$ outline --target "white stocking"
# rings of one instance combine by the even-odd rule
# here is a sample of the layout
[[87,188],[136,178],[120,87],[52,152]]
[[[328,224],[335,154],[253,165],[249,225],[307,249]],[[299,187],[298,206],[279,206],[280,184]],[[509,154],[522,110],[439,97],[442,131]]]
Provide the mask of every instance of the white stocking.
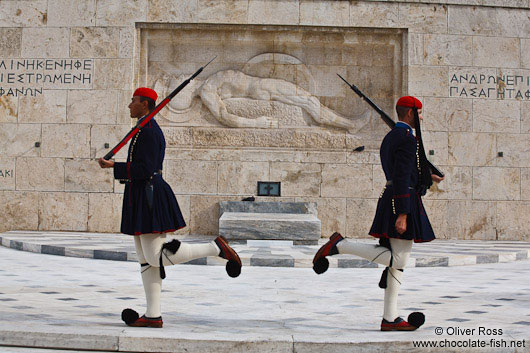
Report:
[[383,318],[388,321],[392,322],[398,317],[397,302],[398,293],[400,288],[403,272],[397,269],[393,268],[389,268],[387,278],[387,288],[385,288],[384,303],[384,311]]
[[147,310],[146,308],[145,316],[150,318],[161,317],[161,308],[160,301],[162,280],[159,273],[159,268],[150,265],[146,261],[141,244],[140,236],[135,236],[134,239],[138,260],[141,265],[141,274],[146,300]]

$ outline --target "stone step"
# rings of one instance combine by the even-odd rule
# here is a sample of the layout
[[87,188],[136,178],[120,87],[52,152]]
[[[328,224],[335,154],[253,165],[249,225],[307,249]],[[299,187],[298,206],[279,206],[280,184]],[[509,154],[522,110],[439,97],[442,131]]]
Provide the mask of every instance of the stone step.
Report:
[[271,240],[291,240],[296,244],[317,244],[321,234],[321,221],[313,214],[270,213],[224,212],[219,220],[219,234],[231,241],[245,241],[250,239]]

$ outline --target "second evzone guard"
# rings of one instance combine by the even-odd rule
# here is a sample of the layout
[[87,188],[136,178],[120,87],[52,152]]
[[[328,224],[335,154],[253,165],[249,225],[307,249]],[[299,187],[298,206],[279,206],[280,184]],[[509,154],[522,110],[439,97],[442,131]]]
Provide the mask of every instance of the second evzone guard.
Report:
[[[396,108],[399,121],[385,137],[381,145],[380,152],[381,163],[386,177],[386,185],[378,201],[376,212],[369,234],[379,239],[379,244],[375,245],[359,243],[344,239],[339,233],[334,233],[326,244],[320,248],[313,259],[314,269],[318,275],[324,272],[330,267],[326,257],[338,254],[352,254],[382,265],[386,267],[382,275],[379,286],[385,289],[383,317],[381,324],[381,331],[414,331],[423,324],[425,319],[423,314],[417,312],[410,314],[406,322],[398,314],[397,299],[403,276],[403,271],[409,258],[413,242],[428,242],[434,240],[435,236],[421,199],[433,181],[440,182],[444,178],[430,173],[421,138],[420,121],[422,117],[422,103],[413,96],[404,96],[397,101]],[[413,127],[416,131],[415,137]]]

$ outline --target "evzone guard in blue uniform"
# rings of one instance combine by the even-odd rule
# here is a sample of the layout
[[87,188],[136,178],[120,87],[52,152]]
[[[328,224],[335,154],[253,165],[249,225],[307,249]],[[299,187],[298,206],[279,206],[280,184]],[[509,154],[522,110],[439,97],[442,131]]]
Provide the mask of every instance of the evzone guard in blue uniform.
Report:
[[[413,331],[424,323],[424,314],[415,312],[409,315],[407,322],[398,316],[397,299],[403,276],[403,270],[409,258],[413,242],[428,242],[434,240],[435,236],[423,205],[421,198],[434,181],[439,183],[443,178],[432,174],[428,166],[424,151],[419,123],[422,118],[422,103],[414,97],[406,96],[397,100],[396,109],[399,121],[385,137],[381,145],[380,152],[381,163],[386,177],[386,185],[378,201],[375,217],[369,233],[380,241],[378,245],[363,244],[344,239],[339,233],[334,233],[328,242],[320,248],[313,259],[314,269],[318,274],[325,272],[330,265],[326,257],[338,254],[352,254],[382,265],[386,266],[378,286],[385,289],[383,319],[381,325],[381,331]],[[413,127],[416,131],[415,137]]]
[[[173,232],[186,226],[175,196],[172,190],[162,177],[162,169],[165,152],[165,141],[163,133],[156,121],[152,119],[133,137],[129,146],[127,162],[108,161],[102,158],[98,160],[101,168],[113,168],[115,178],[125,183],[122,213],[121,232],[133,236],[138,260],[141,266],[141,274],[147,302],[147,310],[141,318],[133,309],[125,309],[122,313],[122,318],[127,325],[139,327],[162,327],[160,300],[162,280],[165,276],[164,266],[174,265],[209,256],[219,256],[228,260],[226,267],[228,274],[232,277],[237,277],[241,271],[241,260],[235,251],[231,248],[223,237],[217,237],[214,241],[206,243],[187,243],[174,239],[166,243],[166,233]],[[137,89],[134,93],[129,107],[131,118],[142,118],[155,108],[157,95],[154,90],[143,87]]]

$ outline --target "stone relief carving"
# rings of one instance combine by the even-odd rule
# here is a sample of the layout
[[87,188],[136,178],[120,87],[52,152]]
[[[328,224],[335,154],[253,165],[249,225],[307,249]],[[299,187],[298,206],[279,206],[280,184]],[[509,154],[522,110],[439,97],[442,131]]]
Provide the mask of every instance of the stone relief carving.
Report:
[[[213,74],[203,81],[197,80],[190,83],[168,106],[169,110],[172,114],[166,116],[171,122],[184,123],[189,120],[190,112],[198,110],[201,104],[205,106],[216,120],[222,125],[234,128],[279,128],[278,117],[266,115],[250,117],[242,113],[234,112],[229,106],[229,101],[238,100],[239,112],[249,110],[249,106],[258,105],[264,102],[278,102],[291,107],[296,107],[311,117],[310,125],[316,125],[344,129],[351,133],[356,133],[369,122],[370,114],[366,112],[355,118],[345,117],[322,104],[319,98],[298,85],[283,79],[256,77],[237,70],[222,70]],[[155,88],[159,93],[168,92],[188,77],[184,75],[177,77],[166,74],[155,81]]]

